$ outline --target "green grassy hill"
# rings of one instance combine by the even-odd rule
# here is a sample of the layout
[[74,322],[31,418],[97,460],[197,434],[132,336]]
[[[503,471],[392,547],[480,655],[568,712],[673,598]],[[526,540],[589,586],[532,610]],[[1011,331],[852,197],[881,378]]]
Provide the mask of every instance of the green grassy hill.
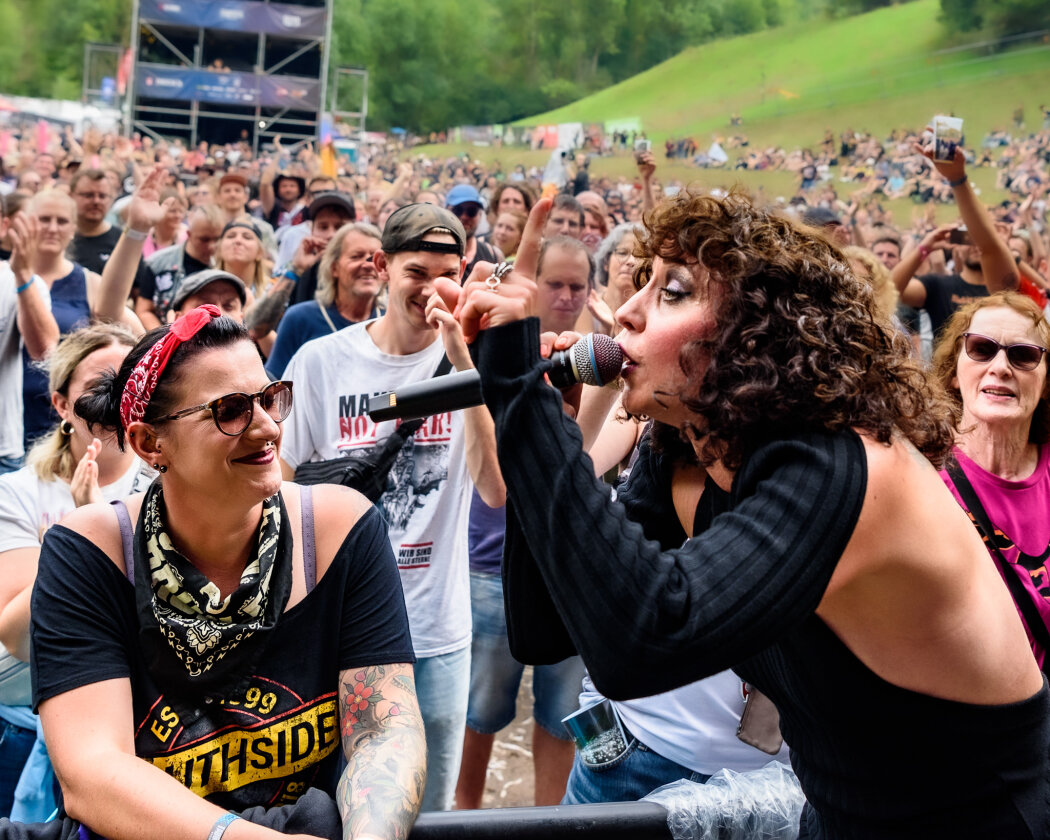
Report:
[[818,144],[826,126],[837,132],[847,127],[884,134],[895,127],[920,125],[934,114],[952,112],[967,119],[968,134],[973,138],[995,126],[1007,126],[1013,109],[1023,103],[1030,126],[1038,119],[1038,106],[1050,97],[1050,42],[1028,43],[1006,52],[992,53],[986,48],[944,50],[939,0],[918,1],[840,20],[813,20],[691,48],[646,72],[565,107],[519,121],[529,125],[574,121],[597,121],[638,116],[652,140],[693,135],[703,147],[711,137],[729,134],[729,114],[742,115],[744,132],[757,143],[775,142],[790,147]]

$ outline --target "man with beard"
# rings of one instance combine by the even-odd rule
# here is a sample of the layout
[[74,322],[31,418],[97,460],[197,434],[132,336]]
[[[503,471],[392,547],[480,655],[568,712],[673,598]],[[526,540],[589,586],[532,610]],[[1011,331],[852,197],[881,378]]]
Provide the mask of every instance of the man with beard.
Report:
[[367,222],[348,223],[339,229],[326,247],[319,264],[318,288],[314,300],[302,302],[289,307],[280,323],[272,350],[266,364],[267,373],[275,380],[281,379],[288,362],[300,347],[310,340],[332,333],[356,323],[377,317],[376,299],[381,288],[374,262],[374,253],[381,248],[381,232]]
[[[951,165],[941,164],[942,171],[949,165],[948,183],[952,190],[965,232],[965,243],[951,243],[952,233],[960,228],[956,225],[943,226],[926,235],[917,248],[904,255],[893,270],[891,276],[900,293],[900,302],[908,306],[925,309],[930,316],[934,335],[938,335],[942,326],[959,307],[997,291],[1017,288],[1020,274],[1006,243],[997,233],[991,218],[976,196],[965,173],[965,158],[961,148],[957,148]],[[933,251],[953,249],[954,273],[913,275]]]

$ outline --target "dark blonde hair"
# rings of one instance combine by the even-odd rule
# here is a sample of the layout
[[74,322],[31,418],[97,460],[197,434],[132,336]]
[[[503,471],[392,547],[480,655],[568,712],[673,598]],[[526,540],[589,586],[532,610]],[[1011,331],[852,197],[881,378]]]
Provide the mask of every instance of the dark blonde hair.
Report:
[[[957,386],[952,384],[956,376],[958,360],[963,349],[963,336],[969,329],[975,314],[983,309],[1008,308],[1029,319],[1039,332],[1043,347],[1050,347],[1050,326],[1038,305],[1025,295],[1012,291],[1006,291],[990,295],[972,302],[958,309],[945,324],[939,337],[932,364],[932,375],[943,388],[953,405],[957,426],[962,416],[962,396]],[[1034,411],[1029,436],[1029,442],[1040,444],[1050,442],[1050,353],[1044,353],[1041,363],[1047,370],[1047,378],[1043,393]]]
[[680,399],[697,416],[691,432],[706,437],[700,459],[707,464],[720,459],[730,468],[739,467],[747,453],[769,437],[824,430],[832,433],[854,427],[887,444],[898,430],[937,465],[949,452],[953,437],[951,406],[910,354],[910,342],[875,314],[872,287],[856,278],[841,251],[819,232],[800,226],[776,211],[756,207],[742,190],[735,190],[722,198],[685,190],[646,215],[646,235],[640,245],[646,256],[682,263],[699,263],[722,290],[715,319],[718,327],[710,337],[689,343],[681,349],[680,364],[690,383]]
[[[98,323],[75,331],[65,336],[45,362],[48,371],[50,392],[68,396],[68,388],[78,366],[89,356],[95,352],[117,344],[133,348],[137,339],[124,327],[116,324]],[[61,422],[47,435],[34,445],[28,454],[27,461],[42,480],[51,481],[57,478],[68,480],[72,478],[76,465],[70,446],[70,435],[63,434]]]

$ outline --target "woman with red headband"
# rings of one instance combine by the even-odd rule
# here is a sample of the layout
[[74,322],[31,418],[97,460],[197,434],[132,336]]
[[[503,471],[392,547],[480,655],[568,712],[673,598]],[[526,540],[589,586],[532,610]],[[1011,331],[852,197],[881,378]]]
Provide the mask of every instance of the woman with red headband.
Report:
[[[288,834],[340,837],[345,825],[354,838],[404,836],[417,812],[424,782],[424,737],[414,692],[411,644],[399,578],[380,515],[357,492],[334,486],[303,488],[280,480],[281,423],[292,409],[292,383],[269,382],[246,328],[206,305],[143,337],[119,368],[76,402],[76,412],[93,427],[109,430],[161,474],[145,493],[120,503],[89,505],[74,512],[45,536],[32,608],[34,695],[69,816],[109,840],[140,838],[145,824],[152,838],[262,838]],[[338,778],[340,740],[348,765]]]

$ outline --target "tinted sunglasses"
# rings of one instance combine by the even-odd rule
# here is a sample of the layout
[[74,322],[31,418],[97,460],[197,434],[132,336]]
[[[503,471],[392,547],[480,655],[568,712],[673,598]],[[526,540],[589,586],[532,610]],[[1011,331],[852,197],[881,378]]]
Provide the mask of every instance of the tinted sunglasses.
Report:
[[964,349],[967,356],[972,360],[978,362],[988,362],[995,358],[1001,350],[1005,350],[1008,363],[1015,369],[1026,371],[1034,370],[1040,363],[1047,349],[1037,345],[1020,343],[1008,345],[1003,345],[991,338],[976,333],[963,333]]
[[292,381],[277,381],[272,382],[259,392],[252,394],[237,392],[222,396],[208,403],[181,410],[153,421],[158,423],[164,421],[173,420],[204,410],[209,410],[219,431],[229,436],[236,436],[241,434],[251,425],[254,414],[254,405],[257,400],[260,406],[275,422],[279,423],[286,419],[292,409]]
[[463,203],[452,208],[452,212],[457,216],[463,216],[471,218],[475,217],[480,213],[482,208],[478,205],[474,203]]

